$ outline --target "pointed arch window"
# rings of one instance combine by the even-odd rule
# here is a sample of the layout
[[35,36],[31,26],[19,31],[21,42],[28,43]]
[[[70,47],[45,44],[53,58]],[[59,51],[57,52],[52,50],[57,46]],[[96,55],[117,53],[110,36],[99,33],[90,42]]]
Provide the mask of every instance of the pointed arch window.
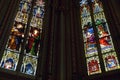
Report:
[[[80,11],[81,17],[80,15],[81,22],[82,34],[83,32],[84,48],[85,52],[87,67],[88,75],[99,74],[97,73],[102,73],[100,61],[100,56],[98,55],[102,55],[102,59],[104,63],[104,67],[105,71],[109,71],[113,70],[118,69],[120,68],[116,53],[112,40],[111,34],[110,33],[108,24],[106,19],[105,16],[102,3],[100,0],[89,0],[90,4],[89,4],[87,0],[82,0],[80,3]],[[90,5],[91,3],[93,5]]]
[[[1,67],[8,70],[16,71],[18,64],[20,56],[21,54],[23,58],[23,59],[21,67],[20,72],[30,75],[35,75],[36,73],[37,65],[38,61],[38,57],[40,48],[40,42],[42,30],[42,27],[44,15],[44,2],[41,0],[36,0],[35,5],[32,5],[33,1],[34,0],[21,0],[19,4],[19,8],[18,10],[15,18],[13,24],[8,41],[7,42],[3,55],[0,65],[0,67]],[[28,20],[30,16],[29,16],[32,12],[32,20],[31,18],[30,23],[28,23],[29,21]],[[24,41],[27,44],[23,44]],[[25,46],[25,48],[24,48],[21,47]],[[24,51],[22,52],[23,48],[24,49]],[[33,6],[33,10],[31,10],[32,8]],[[26,32],[28,31],[29,33]],[[29,36],[26,36],[27,35]]]
[[27,36],[26,47],[24,51],[24,55],[25,54],[23,59],[23,63],[21,67],[21,72],[25,73],[26,74],[35,75],[36,71],[38,58],[40,47],[40,42],[42,30],[42,26],[44,14],[43,15],[44,11],[44,2],[42,2],[42,0],[39,1],[39,0],[36,2],[36,4],[33,9],[33,16],[30,23],[29,34],[28,38]]

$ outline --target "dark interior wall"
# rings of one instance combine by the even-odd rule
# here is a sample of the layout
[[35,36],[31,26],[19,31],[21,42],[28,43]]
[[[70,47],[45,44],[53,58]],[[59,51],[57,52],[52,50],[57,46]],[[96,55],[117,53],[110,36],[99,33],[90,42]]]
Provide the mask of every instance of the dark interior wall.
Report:
[[3,43],[5,43],[7,39],[9,34],[7,33],[10,33],[10,30],[12,26],[14,19],[18,6],[17,6],[19,2],[19,0],[15,1],[17,0],[11,0],[13,1],[9,0],[1,0],[0,5],[0,51],[4,46],[5,44]]
[[116,13],[118,20],[119,18],[119,24],[120,22],[120,0],[111,0],[112,4],[113,4],[113,8],[115,12],[115,15]]
[[9,0],[6,2],[3,0],[1,0],[0,3],[0,38],[1,36],[1,35],[4,29],[3,26],[5,23],[5,21],[8,16],[6,15],[8,11],[10,4],[10,0]]

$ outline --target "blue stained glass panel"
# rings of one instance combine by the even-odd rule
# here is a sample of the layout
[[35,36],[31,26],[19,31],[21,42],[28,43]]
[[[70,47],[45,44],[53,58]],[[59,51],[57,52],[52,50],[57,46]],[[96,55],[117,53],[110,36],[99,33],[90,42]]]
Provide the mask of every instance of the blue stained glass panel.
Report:
[[35,6],[33,10],[33,14],[34,16],[40,18],[38,17],[43,18],[44,16],[44,7],[40,6]]
[[17,52],[14,52],[10,50],[5,50],[4,53],[3,58],[2,58],[0,66],[5,69],[11,70],[15,71],[18,63],[19,55]]
[[37,64],[37,59],[33,57],[27,56],[25,56],[23,60],[23,63],[21,67],[21,72],[29,75],[35,75],[36,74]]
[[87,26],[86,24],[83,29],[84,42],[86,42],[84,44],[85,48],[86,56],[91,56],[89,55],[97,54],[96,42],[94,34],[94,31],[91,23],[89,21]]
[[114,70],[120,68],[117,57],[116,58],[116,53],[114,52],[110,52],[112,53],[104,54],[103,56],[105,67],[106,72],[107,71]]
[[30,10],[31,4],[29,4],[29,3],[25,1],[21,1],[20,4],[19,8],[21,12],[26,13],[28,13]]

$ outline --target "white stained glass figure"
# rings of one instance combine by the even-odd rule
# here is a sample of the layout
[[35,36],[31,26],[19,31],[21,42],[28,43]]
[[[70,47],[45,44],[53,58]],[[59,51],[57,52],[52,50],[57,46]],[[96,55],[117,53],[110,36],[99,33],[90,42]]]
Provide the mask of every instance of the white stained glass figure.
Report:
[[14,60],[11,58],[10,58],[6,60],[4,64],[4,67],[5,69],[14,70]]
[[101,8],[101,3],[98,3],[98,0],[94,0],[94,6],[93,10],[94,8],[94,13],[99,13],[97,12],[103,11],[102,6]]
[[38,18],[34,17],[33,16],[30,24],[30,26],[34,27],[37,27],[37,22]]
[[42,18],[44,17],[44,8],[39,6],[36,6],[34,9],[34,13],[33,13],[35,17]]
[[83,0],[80,2],[80,6],[85,5],[83,4],[87,4],[87,0]]
[[20,8],[21,12],[26,13],[28,13],[30,6],[31,5],[26,2],[21,2],[20,4]]
[[87,5],[84,4],[82,10],[81,16],[84,17],[86,17],[90,15],[90,13]]
[[42,13],[40,9],[40,8],[39,6],[36,12],[36,17],[40,17],[41,15],[40,14]]

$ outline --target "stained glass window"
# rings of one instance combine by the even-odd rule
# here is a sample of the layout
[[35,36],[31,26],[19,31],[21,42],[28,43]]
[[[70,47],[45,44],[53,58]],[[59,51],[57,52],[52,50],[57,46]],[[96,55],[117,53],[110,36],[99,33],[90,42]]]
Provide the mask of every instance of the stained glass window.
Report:
[[18,63],[20,53],[22,44],[23,43],[25,28],[26,30],[26,26],[28,19],[28,15],[30,11],[31,1],[32,0],[23,0],[20,2],[19,9],[15,18],[11,31],[6,47],[6,49],[5,49],[3,57],[1,63],[1,67],[7,69],[15,71]]
[[96,74],[97,73],[101,73],[101,70],[99,62],[98,51],[97,50],[96,41],[94,33],[95,33],[94,30],[91,17],[90,12],[90,8],[87,2],[88,1],[82,1],[80,9],[81,15],[81,21],[83,34],[84,40],[84,46],[85,52],[87,63],[88,76],[89,75]]
[[[88,0],[82,0],[80,3],[80,11],[81,17],[80,15],[81,22],[82,34],[83,32],[84,47],[85,53],[87,64],[88,75],[90,75],[97,74],[103,72],[101,71],[100,60],[98,54],[102,55],[104,64],[105,66],[105,70],[107,71],[117,69],[119,68],[119,65],[117,57],[113,44],[112,40],[108,26],[104,13],[102,3],[98,0],[91,0],[92,5],[91,6],[88,2]],[[102,50],[100,52],[98,51],[99,47],[97,46],[100,46],[100,50]],[[90,15],[93,14],[93,17]],[[98,37],[96,36],[97,33]],[[100,38],[98,39],[96,38]],[[96,40],[100,40],[98,41]],[[99,44],[97,43],[99,42]]]
[[[21,67],[20,72],[30,75],[35,75],[36,73],[37,65],[38,61],[38,57],[40,48],[40,42],[42,30],[42,27],[44,15],[44,2],[41,0],[36,0],[34,7],[32,4],[32,0],[21,0],[19,4],[19,8],[18,10],[15,18],[13,24],[8,41],[7,42],[0,65],[2,68],[15,71],[17,68],[18,63],[19,61],[19,57],[21,54],[22,46],[25,45],[25,48],[23,52],[24,52],[23,59]],[[30,23],[28,23],[28,19],[31,12],[32,14],[33,12],[32,18]],[[28,34],[25,34],[28,29],[29,31],[28,36],[24,36]],[[26,41],[26,44],[23,44],[24,40]],[[31,11],[31,10],[32,6],[33,7],[32,13]]]
[[103,59],[105,67],[105,70],[108,71],[120,68],[117,57],[114,47],[111,36],[109,29],[109,27],[106,19],[105,16],[102,4],[102,2],[98,0],[94,0],[92,1],[92,5],[94,20],[98,35],[99,39],[100,46],[102,55],[103,55]]
[[38,58],[40,47],[40,42],[42,30],[42,26],[44,14],[44,2],[41,0],[37,0],[36,4],[33,9],[33,16],[31,20],[30,25],[29,36],[27,37],[26,46],[25,50],[24,51],[25,54],[21,68],[21,72],[27,74],[31,75],[35,75],[36,74],[37,64]]

